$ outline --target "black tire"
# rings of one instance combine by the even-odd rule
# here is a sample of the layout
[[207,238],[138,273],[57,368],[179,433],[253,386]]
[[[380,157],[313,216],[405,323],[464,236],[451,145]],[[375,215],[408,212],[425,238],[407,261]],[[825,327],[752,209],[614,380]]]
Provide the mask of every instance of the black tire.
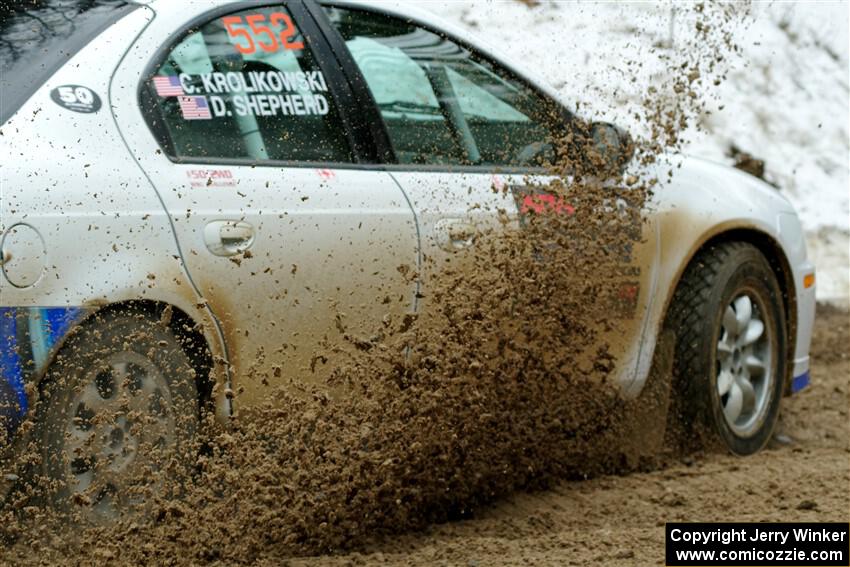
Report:
[[[767,260],[755,246],[746,243],[732,242],[710,246],[698,253],[686,270],[675,292],[665,326],[676,335],[673,370],[674,398],[669,429],[679,431],[678,440],[688,449],[704,447],[717,440],[734,454],[747,455],[757,452],[769,441],[777,421],[785,381],[787,340],[784,309],[780,287]],[[744,317],[746,302],[743,297],[749,300],[752,321],[760,319],[764,332],[751,346],[739,346],[748,340],[742,335],[736,343],[730,339],[728,328],[743,327],[737,320]],[[751,357],[758,353],[765,359],[760,375]],[[745,372],[750,383],[744,395],[738,381]],[[750,405],[754,408],[748,413],[742,409],[735,420],[736,410]],[[733,318],[723,320],[728,308],[732,309]],[[742,366],[755,369],[753,375],[748,370],[742,370]],[[756,329],[748,337],[755,336]]]
[[99,313],[85,322],[67,339],[47,373],[37,410],[37,435],[42,447],[41,478],[48,503],[62,513],[72,514],[84,523],[103,524],[121,516],[145,514],[154,494],[165,496],[175,493],[196,451],[194,439],[199,420],[199,401],[195,372],[177,337],[165,324],[155,320],[147,313],[124,310]]

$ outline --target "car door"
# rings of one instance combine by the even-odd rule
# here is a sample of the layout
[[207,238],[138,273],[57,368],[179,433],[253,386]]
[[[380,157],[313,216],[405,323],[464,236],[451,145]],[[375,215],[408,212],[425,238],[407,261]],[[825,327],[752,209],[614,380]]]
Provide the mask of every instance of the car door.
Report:
[[[564,133],[569,112],[505,66],[426,23],[379,9],[352,8],[330,3],[313,10],[346,68],[355,75],[352,84],[365,83],[386,129],[387,141],[395,160],[386,167],[404,189],[417,215],[424,257],[435,261],[423,263],[424,296],[428,296],[428,278],[456,251],[475,244],[475,235],[507,224],[515,227],[529,211],[566,213],[572,206],[546,190],[553,178],[548,173],[555,157],[554,140]],[[655,230],[650,224],[636,223],[636,244],[625,253],[622,274],[613,285],[619,286],[610,303],[612,318],[619,320],[615,330],[602,338],[619,361],[619,379],[627,386],[634,380],[647,308],[653,295]]]
[[[206,11],[202,2],[159,4],[157,19],[137,42],[113,80],[112,105],[129,147],[152,182],[169,213],[182,256],[201,301],[207,303],[221,323],[229,359],[243,404],[263,398],[261,384],[322,379],[337,351],[353,341],[374,339],[387,315],[409,312],[415,299],[415,284],[403,274],[415,271],[419,250],[413,211],[389,173],[359,167],[369,158],[345,107],[349,96],[319,38],[295,2]],[[187,21],[182,31],[174,28],[178,21]],[[201,14],[185,14],[200,5]]]

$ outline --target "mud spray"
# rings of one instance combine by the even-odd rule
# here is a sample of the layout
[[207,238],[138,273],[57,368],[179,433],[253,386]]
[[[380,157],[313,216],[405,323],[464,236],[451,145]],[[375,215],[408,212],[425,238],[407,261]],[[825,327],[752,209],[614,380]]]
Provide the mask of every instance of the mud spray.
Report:
[[[681,148],[680,132],[704,111],[705,94],[722,76],[724,65],[735,49],[727,30],[747,13],[744,5],[696,4],[684,18],[693,28],[692,40],[675,51],[639,53],[623,68],[638,68],[643,57],[662,57],[675,80],[650,86],[635,113],[643,120],[645,134],[635,139],[631,166],[625,174],[605,159],[589,125],[576,119],[571,135],[554,141],[562,152],[551,168],[557,180],[539,189],[569,205],[570,214],[525,214],[519,219],[507,219],[500,230],[477,235],[477,245],[445,262],[425,262],[420,273],[401,276],[427,280],[420,317],[386,318],[380,329],[340,328],[340,345],[326,353],[327,383],[306,386],[295,378],[270,377],[265,402],[241,410],[225,427],[205,411],[193,442],[181,438],[180,454],[158,454],[156,437],[141,446],[146,456],[138,475],[136,504],[146,513],[92,525],[84,518],[85,498],[62,503],[63,487],[47,481],[50,457],[35,440],[23,456],[4,463],[10,480],[19,479],[3,511],[6,561],[65,563],[96,562],[172,564],[243,563],[356,548],[387,535],[473,514],[479,506],[518,489],[544,486],[563,476],[583,476],[651,463],[652,427],[641,427],[640,420],[659,413],[651,405],[666,406],[665,348],[659,348],[656,377],[634,407],[620,397],[614,377],[618,362],[608,338],[618,333],[624,268],[641,236],[643,214],[653,186],[665,152]],[[114,333],[69,342],[68,348],[105,352],[123,340],[120,316]],[[161,320],[133,340],[148,341],[152,353],[169,345],[158,329],[172,325],[163,312]],[[53,374],[54,380],[74,380],[74,367]],[[193,374],[190,365],[177,363],[176,375]],[[50,396],[44,391],[40,405],[49,408]],[[116,410],[132,417],[130,406]]]

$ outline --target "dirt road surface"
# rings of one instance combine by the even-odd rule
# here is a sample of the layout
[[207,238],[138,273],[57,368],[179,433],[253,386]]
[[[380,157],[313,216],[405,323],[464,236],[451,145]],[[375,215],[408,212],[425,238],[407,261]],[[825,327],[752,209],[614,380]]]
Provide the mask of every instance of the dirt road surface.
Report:
[[546,492],[518,494],[486,510],[473,519],[435,526],[423,533],[397,537],[357,553],[339,556],[291,559],[289,566],[341,565],[502,566],[549,565],[663,565],[665,521],[844,521],[850,519],[850,354],[850,313],[828,307],[819,309],[813,347],[812,385],[798,396],[785,399],[779,439],[767,450],[745,459],[719,454],[693,455],[652,472],[565,482]]

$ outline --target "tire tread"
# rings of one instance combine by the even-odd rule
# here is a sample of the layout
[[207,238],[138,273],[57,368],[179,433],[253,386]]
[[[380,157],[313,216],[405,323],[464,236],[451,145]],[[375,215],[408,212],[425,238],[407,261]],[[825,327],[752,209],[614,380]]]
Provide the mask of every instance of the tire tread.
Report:
[[686,269],[674,293],[664,326],[666,330],[672,331],[675,336],[673,371],[673,398],[671,402],[670,419],[676,423],[668,423],[668,430],[672,432],[670,441],[680,449],[685,445],[703,446],[705,440],[698,435],[710,421],[705,397],[698,389],[702,382],[692,378],[706,372],[701,359],[704,354],[700,347],[704,339],[704,321],[713,315],[711,301],[712,290],[718,285],[723,270],[734,256],[750,248],[761,256],[760,252],[754,245],[744,242],[726,242],[710,245],[696,255]]

